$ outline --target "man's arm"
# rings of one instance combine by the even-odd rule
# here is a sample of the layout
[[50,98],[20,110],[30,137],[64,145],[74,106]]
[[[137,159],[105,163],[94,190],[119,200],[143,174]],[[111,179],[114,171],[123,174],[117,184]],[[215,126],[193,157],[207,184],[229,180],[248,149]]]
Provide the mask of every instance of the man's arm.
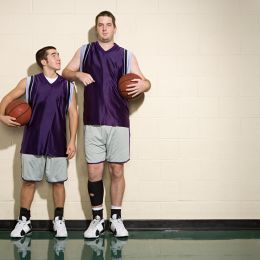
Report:
[[78,114],[76,98],[76,92],[74,89],[74,93],[68,110],[69,114],[69,122],[70,138],[69,142],[67,146],[67,150],[66,152],[68,156],[68,160],[69,159],[73,158],[76,152],[76,144],[75,146],[76,140],[76,136],[78,125]]
[[20,125],[17,121],[16,123],[16,118],[8,116],[5,115],[5,110],[8,104],[14,100],[18,98],[24,94],[26,90],[26,78],[25,78],[21,80],[14,89],[9,92],[2,100],[0,104],[0,122],[1,122],[9,126],[20,126]]
[[86,85],[90,84],[95,81],[94,80],[90,74],[82,72],[80,72],[80,47],[76,52],[71,60],[68,64],[64,69],[62,73],[62,76],[66,79],[72,81],[78,81]]
[[141,80],[139,79],[133,81],[133,84],[128,85],[127,91],[129,92],[129,95],[131,95],[134,97],[144,92],[146,92],[151,88],[151,84],[149,80],[146,78],[144,76],[141,71],[136,58],[133,54],[132,59],[130,72],[139,75],[141,78]]

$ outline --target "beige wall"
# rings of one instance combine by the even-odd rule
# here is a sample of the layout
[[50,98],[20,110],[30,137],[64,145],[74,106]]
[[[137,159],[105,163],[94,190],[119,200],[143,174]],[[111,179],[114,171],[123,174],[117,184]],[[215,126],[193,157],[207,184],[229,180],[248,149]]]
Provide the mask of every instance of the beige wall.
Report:
[[[1,42],[0,55],[1,59],[0,72],[0,97],[4,96],[22,77],[35,72],[34,55],[37,49],[50,44],[59,48],[64,67],[77,48],[87,41],[97,13],[105,9],[111,10],[117,17],[118,31],[115,42],[134,52],[138,59],[143,72],[152,82],[153,88],[146,95],[144,104],[131,106],[131,160],[126,166],[125,172],[127,185],[124,201],[123,215],[125,219],[240,219],[245,218],[252,219],[260,217],[260,49],[260,0],[109,0],[104,1],[70,0],[10,0],[0,2],[0,36]],[[23,129],[13,129],[0,125],[0,219],[12,219],[17,217],[19,207],[20,167],[19,151]],[[79,219],[90,218],[90,207],[86,191],[86,178],[83,146],[82,115],[80,115],[80,123],[77,158],[70,161],[65,215],[66,219]],[[46,184],[41,184],[38,188],[32,208],[33,219],[46,219],[52,217],[51,188]],[[82,114],[82,88],[78,86],[80,114]],[[108,188],[109,182],[107,175],[105,179]],[[106,196],[107,206],[109,202]]]

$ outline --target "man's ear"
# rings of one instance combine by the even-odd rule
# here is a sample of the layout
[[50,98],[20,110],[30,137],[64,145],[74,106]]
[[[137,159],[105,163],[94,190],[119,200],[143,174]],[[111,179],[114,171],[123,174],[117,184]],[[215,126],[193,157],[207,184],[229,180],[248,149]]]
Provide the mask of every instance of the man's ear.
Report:
[[43,66],[46,66],[47,62],[47,60],[43,59],[42,58],[41,63]]

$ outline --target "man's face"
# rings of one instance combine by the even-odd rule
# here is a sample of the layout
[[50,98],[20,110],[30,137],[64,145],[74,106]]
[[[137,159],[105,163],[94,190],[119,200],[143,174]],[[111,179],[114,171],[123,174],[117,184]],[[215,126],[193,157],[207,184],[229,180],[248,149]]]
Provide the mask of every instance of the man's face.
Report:
[[58,54],[57,50],[53,49],[49,49],[48,51],[47,49],[47,55],[46,60],[42,60],[44,66],[45,65],[52,69],[56,70],[60,70],[61,66],[61,61],[59,56],[59,52]]
[[114,37],[115,32],[116,34],[116,27],[113,25],[112,18],[107,16],[101,16],[99,17],[98,18],[96,28],[97,36],[99,41],[104,42],[104,43],[113,41]]

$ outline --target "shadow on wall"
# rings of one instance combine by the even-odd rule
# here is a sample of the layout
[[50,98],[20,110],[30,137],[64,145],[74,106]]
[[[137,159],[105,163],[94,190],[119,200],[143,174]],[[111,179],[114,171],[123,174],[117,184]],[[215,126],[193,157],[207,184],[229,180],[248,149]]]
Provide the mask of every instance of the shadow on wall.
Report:
[[22,137],[23,127],[9,127],[5,125],[1,124],[0,125],[0,137],[1,135],[0,144],[0,150],[4,150],[10,148],[11,146],[15,146],[15,153],[13,157],[9,157],[9,154],[7,155],[6,160],[12,160],[13,162],[13,189],[14,211],[14,215],[18,217],[19,207],[19,193],[21,185],[21,168],[20,151],[21,141]]
[[38,63],[35,63],[30,66],[29,67],[27,70],[27,75],[30,76],[41,73],[42,71],[38,65],[36,64]]
[[[0,124],[0,134],[2,138],[0,140],[0,150],[4,150],[14,145],[15,147],[15,152],[13,156],[13,190],[14,210],[14,214],[15,218],[18,217],[19,213],[20,203],[20,191],[22,182],[21,179],[21,162],[20,151],[24,127],[9,127],[3,124]],[[31,74],[39,73],[40,70],[36,64],[32,64],[28,69],[27,72],[28,76],[33,75]],[[25,95],[20,97],[20,99],[25,99]],[[6,158],[10,160],[10,157]]]

